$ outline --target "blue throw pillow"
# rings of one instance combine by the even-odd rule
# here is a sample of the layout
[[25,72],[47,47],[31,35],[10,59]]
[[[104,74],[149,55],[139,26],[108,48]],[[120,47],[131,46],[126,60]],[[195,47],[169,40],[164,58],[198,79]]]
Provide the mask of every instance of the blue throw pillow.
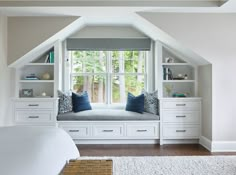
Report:
[[87,110],[91,110],[92,109],[90,104],[87,92],[86,91],[84,92],[79,94],[77,93],[72,93],[72,98],[73,110],[74,112],[78,112]]
[[126,107],[126,111],[130,111],[139,113],[143,113],[144,109],[144,94],[138,95],[140,96],[135,96],[132,94],[128,92],[127,102]]

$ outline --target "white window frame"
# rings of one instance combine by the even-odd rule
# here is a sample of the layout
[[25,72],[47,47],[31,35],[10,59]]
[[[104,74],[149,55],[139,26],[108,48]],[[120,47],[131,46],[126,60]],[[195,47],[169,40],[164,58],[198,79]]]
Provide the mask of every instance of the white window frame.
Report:
[[64,69],[64,91],[72,90],[73,84],[72,77],[75,76],[94,75],[105,75],[106,77],[105,90],[106,88],[105,95],[105,102],[103,103],[91,103],[94,105],[104,105],[102,104],[111,105],[121,105],[125,103],[112,103],[112,76],[115,75],[144,75],[144,88],[149,91],[155,90],[152,87],[154,79],[153,62],[154,57],[153,56],[152,51],[144,51],[145,53],[145,64],[144,73],[116,73],[112,72],[112,60],[111,51],[106,51],[109,52],[109,53],[106,59],[106,64],[107,72],[103,73],[72,73],[72,59],[69,51],[66,50],[65,54]]

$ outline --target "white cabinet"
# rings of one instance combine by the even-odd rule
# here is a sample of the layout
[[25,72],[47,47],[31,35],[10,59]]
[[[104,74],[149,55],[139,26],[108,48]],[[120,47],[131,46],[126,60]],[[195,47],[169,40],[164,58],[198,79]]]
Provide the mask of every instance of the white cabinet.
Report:
[[57,40],[57,42],[49,44],[48,47],[43,48],[38,52],[34,55],[32,55],[22,62],[17,63],[14,67],[16,70],[15,93],[14,98],[12,99],[14,115],[14,123],[17,125],[34,125],[43,126],[45,125],[56,126],[56,120],[58,108],[57,90],[59,87],[59,64],[61,64],[61,42]]
[[[124,141],[127,141],[130,143],[137,143],[135,141],[139,140],[138,144],[139,143],[145,143],[145,140],[150,140],[158,142],[160,135],[159,130],[160,132],[160,121],[141,121],[58,121],[58,126],[64,129],[74,140],[78,140],[80,144],[84,141],[92,141],[88,143],[101,143],[105,140],[116,140],[120,143],[128,143]],[[107,143],[113,143],[108,141]]]
[[92,128],[93,132],[93,136],[99,138],[99,137],[103,138],[107,138],[122,137],[124,134],[124,126],[121,124],[104,125],[95,124],[97,125],[93,125]]
[[64,126],[63,128],[73,139],[86,138],[90,136],[90,127],[86,125],[72,125],[68,126]]
[[160,139],[161,144],[164,144],[166,140],[187,139],[199,139],[200,135],[201,125],[200,126],[201,118],[201,98],[161,98],[160,101],[160,105],[161,127],[161,141]]
[[45,125],[56,126],[56,120],[58,105],[58,99],[56,98],[14,98],[13,100],[14,120],[15,124],[18,125]]
[[137,125],[133,124],[128,124],[127,127],[127,136],[134,137],[159,137],[159,125],[153,124],[141,125],[135,124]]
[[191,125],[188,124],[186,125],[174,124],[176,125],[168,124],[163,124],[163,138],[166,139],[198,139],[199,137],[199,125],[195,124]]
[[38,109],[52,109],[54,104],[53,101],[46,101],[44,100],[42,101],[34,99],[28,99],[26,100],[17,100],[15,103],[15,108],[18,109],[35,109],[33,110]]

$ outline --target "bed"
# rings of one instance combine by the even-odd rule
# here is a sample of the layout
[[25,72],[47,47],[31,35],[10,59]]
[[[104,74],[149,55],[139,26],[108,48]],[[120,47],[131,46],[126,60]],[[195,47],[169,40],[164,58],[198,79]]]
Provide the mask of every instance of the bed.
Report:
[[70,136],[63,130],[58,128],[52,127],[32,127],[14,126],[12,127],[0,127],[0,173],[6,175],[56,175],[60,173],[64,166],[67,160],[71,159],[75,159],[79,157],[79,152]]

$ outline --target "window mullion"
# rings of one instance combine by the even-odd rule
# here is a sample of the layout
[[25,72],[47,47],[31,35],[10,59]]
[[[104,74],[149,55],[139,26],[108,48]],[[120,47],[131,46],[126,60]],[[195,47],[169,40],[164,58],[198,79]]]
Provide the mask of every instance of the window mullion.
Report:
[[73,58],[72,54],[74,54],[72,52],[68,52],[69,61],[68,59],[69,63],[69,70],[70,74],[69,81],[67,82],[71,83],[69,85],[69,89],[72,90],[73,88],[73,79],[72,75],[73,71],[73,60],[72,60]]
[[111,104],[111,94],[112,96],[111,90],[112,86],[111,88],[111,73],[110,75],[111,71],[111,52],[109,51],[107,51],[107,59],[106,57],[107,61],[106,59],[107,65],[106,63],[107,69],[107,76],[106,91],[106,102],[107,104]]

